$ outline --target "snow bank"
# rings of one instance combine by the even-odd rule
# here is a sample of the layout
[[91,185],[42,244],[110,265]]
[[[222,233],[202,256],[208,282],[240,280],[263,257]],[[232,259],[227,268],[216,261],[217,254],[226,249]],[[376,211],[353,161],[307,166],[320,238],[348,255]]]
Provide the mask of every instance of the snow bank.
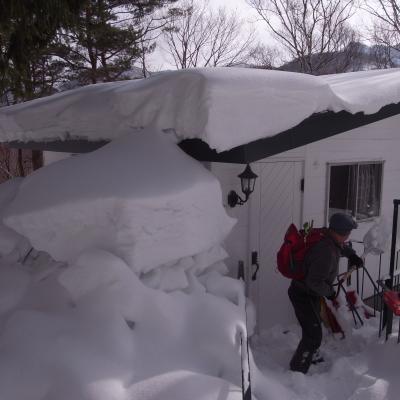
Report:
[[[15,281],[8,281],[14,288],[14,294],[4,285],[0,285],[0,380],[0,398],[20,400],[49,400],[55,398],[62,400],[113,400],[174,398],[178,400],[197,399],[238,399],[241,394],[240,354],[239,339],[244,329],[243,308],[225,296],[212,294],[193,276],[197,283],[183,291],[165,292],[148,288],[123,260],[103,250],[87,250],[73,264],[49,266],[49,273],[39,280],[35,270],[19,264],[12,267],[24,279],[14,286]],[[243,299],[243,288],[240,284],[234,297]],[[3,307],[3,298],[9,301],[7,315]],[[219,275],[220,282],[226,279],[226,286],[230,286],[230,279]],[[15,290],[22,287],[24,292],[16,296]]]
[[51,139],[86,138],[90,140],[114,139],[137,128],[154,125],[161,130],[174,130],[179,138],[200,138],[218,151],[224,151],[239,145],[276,134],[295,126],[311,115],[325,110],[374,113],[385,105],[400,102],[400,70],[396,69],[342,74],[319,77],[289,72],[233,68],[209,68],[164,72],[146,79],[93,85],[9,107],[3,107],[0,111],[0,137],[3,141],[14,140],[46,140]]
[[0,400],[86,400],[177,399],[241,399],[241,357],[240,340],[245,334],[243,283],[225,276],[227,269],[223,261],[228,256],[220,244],[234,223],[222,207],[220,184],[207,170],[180,150],[169,135],[145,128],[134,135],[126,135],[93,153],[60,161],[37,171],[22,181],[0,185],[0,197],[4,222],[28,238],[35,249],[11,262],[9,258],[0,258]]
[[25,179],[16,197],[4,214],[4,222],[14,230],[27,237],[36,249],[46,251],[56,260],[65,261],[73,260],[84,250],[94,248],[107,250],[120,257],[137,272],[146,273],[159,266],[205,252],[223,240],[234,224],[234,220],[228,217],[223,207],[219,182],[203,167],[180,150],[168,135],[147,128],[134,135],[126,135],[95,152],[60,161],[39,170]]

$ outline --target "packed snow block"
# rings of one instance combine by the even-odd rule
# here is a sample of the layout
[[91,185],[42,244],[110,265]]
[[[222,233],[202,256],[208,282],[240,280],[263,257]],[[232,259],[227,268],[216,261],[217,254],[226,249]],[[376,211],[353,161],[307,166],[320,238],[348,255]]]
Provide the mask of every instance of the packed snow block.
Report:
[[112,310],[126,321],[126,326],[130,329],[135,346],[135,351],[132,360],[132,366],[136,382],[159,374],[179,369],[185,369],[222,377],[234,383],[240,384],[239,334],[244,330],[243,309],[235,304],[205,292],[186,293],[182,291],[168,292],[148,288],[122,260],[105,251],[89,250],[80,256],[74,264],[67,267],[58,279],[71,295],[77,310],[92,319],[108,310]]
[[184,257],[175,262],[168,263],[160,266],[146,274],[141,275],[141,281],[147,286],[155,289],[159,289],[168,292],[181,289],[185,289],[190,287],[188,274],[195,276],[201,275],[204,271],[209,269],[217,271],[224,274],[228,273],[228,269],[221,261],[227,257],[227,253],[219,244],[209,249],[193,256]]
[[58,277],[58,281],[69,293],[73,302],[79,304],[82,299],[95,297],[110,305],[127,320],[131,321],[135,321],[141,309],[140,304],[144,297],[144,289],[135,273],[125,264],[123,260],[104,250],[89,250],[82,253],[74,263],[66,268]]
[[120,257],[138,273],[147,272],[158,266],[206,251],[222,241],[230,231],[235,221],[227,215],[222,205],[222,195],[220,185],[216,178],[199,163],[188,156],[176,146],[170,135],[151,129],[144,129],[129,134],[92,153],[63,160],[36,171],[24,180],[16,197],[5,212],[4,221],[10,227],[28,238],[35,248],[47,252],[57,261],[73,261],[83,250],[97,248],[106,250]]

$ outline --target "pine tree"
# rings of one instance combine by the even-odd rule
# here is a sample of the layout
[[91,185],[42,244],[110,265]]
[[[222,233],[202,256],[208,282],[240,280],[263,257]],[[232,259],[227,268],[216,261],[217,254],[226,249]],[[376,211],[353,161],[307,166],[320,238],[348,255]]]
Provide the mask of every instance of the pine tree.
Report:
[[44,70],[49,70],[51,77],[55,75],[61,66],[48,55],[48,47],[61,27],[68,27],[74,24],[75,19],[79,14],[80,9],[85,2],[77,0],[0,0],[0,95],[11,93],[14,101],[28,100],[48,92],[51,82],[43,79]]
[[[89,0],[80,14],[78,23],[73,29],[65,30],[60,34],[55,53],[63,59],[70,73],[70,79],[76,79],[82,84],[113,81],[121,79],[122,75],[131,69],[133,64],[141,57],[143,52],[153,51],[154,45],[149,41],[143,41],[149,28],[151,23],[147,18],[154,13],[156,9],[177,0],[128,1],[124,0]],[[163,18],[159,17],[158,23],[162,23]]]

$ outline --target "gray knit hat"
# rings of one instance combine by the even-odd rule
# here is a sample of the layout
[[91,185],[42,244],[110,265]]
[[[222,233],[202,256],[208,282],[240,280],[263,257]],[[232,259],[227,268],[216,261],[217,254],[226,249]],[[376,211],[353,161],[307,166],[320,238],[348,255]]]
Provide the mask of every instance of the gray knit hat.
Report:
[[338,234],[344,236],[350,233],[352,229],[356,229],[358,225],[350,215],[342,213],[336,213],[331,216],[331,217],[329,221],[329,228]]

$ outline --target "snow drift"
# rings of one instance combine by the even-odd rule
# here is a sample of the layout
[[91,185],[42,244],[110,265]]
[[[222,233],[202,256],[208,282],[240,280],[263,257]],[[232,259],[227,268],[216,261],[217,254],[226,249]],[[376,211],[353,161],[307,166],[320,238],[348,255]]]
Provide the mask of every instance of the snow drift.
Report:
[[7,225],[28,239],[36,249],[45,251],[58,261],[71,261],[86,249],[101,248],[119,256],[138,273],[145,273],[163,264],[174,263],[180,259],[207,251],[215,245],[221,243],[234,224],[234,220],[228,217],[223,207],[219,182],[203,167],[180,150],[166,134],[147,129],[138,132],[134,135],[126,135],[93,153],[66,159],[39,170],[25,179],[10,207],[5,211],[4,220]]
[[[0,259],[0,398],[10,400],[62,400],[201,399],[239,399],[241,395],[241,358],[240,339],[246,335],[244,316],[244,292],[242,282],[225,276],[227,269],[223,261],[226,256],[221,244],[234,222],[223,210],[219,183],[206,169],[183,153],[167,134],[143,129],[135,135],[126,135],[94,153],[64,160],[41,169],[23,180],[11,181],[0,186],[1,214],[16,238],[16,246],[10,246]],[[0,236],[0,249],[6,248],[7,236]],[[23,253],[18,251],[19,242],[28,243]]]

